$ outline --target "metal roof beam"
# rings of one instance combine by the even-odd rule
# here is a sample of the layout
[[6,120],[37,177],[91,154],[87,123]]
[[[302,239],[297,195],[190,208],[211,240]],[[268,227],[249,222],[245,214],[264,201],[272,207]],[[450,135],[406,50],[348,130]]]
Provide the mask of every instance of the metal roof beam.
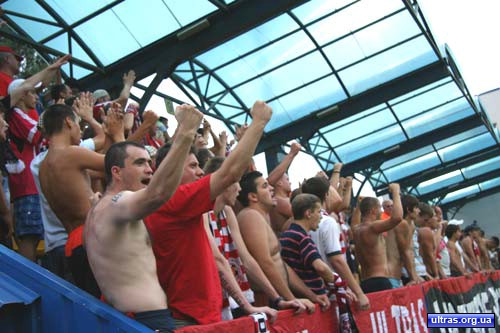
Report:
[[[156,42],[137,51],[106,67],[106,75],[96,73],[80,80],[81,84],[91,90],[99,88],[109,89],[122,84],[122,75],[130,69],[134,70],[139,80],[157,72],[163,78],[169,76],[178,64],[214,47],[271,19],[290,9],[306,2],[306,0],[255,0],[236,3],[227,11],[218,11],[207,17],[208,25],[203,29],[184,39],[179,39],[175,33],[163,38]],[[190,29],[206,19],[202,19],[183,29],[179,33]]]
[[447,194],[473,185],[499,177],[500,177],[500,169],[496,169],[498,170],[491,171],[476,177],[470,178],[458,183],[450,185],[440,189],[419,196],[419,200],[423,201],[427,201],[445,194]]
[[447,210],[451,207],[461,207],[466,204],[470,202],[478,200],[482,198],[496,194],[500,192],[500,186],[497,186],[487,190],[479,192],[479,193],[462,198],[439,205],[443,210]]
[[416,137],[389,148],[364,157],[358,160],[344,165],[342,171],[347,175],[369,167],[373,165],[381,164],[386,161],[400,156],[407,153],[424,147],[452,136],[474,128],[483,124],[482,119],[476,114],[473,115]]
[[318,130],[328,125],[349,117],[386,101],[400,96],[444,78],[450,75],[446,65],[443,61],[440,60],[433,63],[357,95],[337,104],[335,104],[312,113],[305,117],[280,127],[264,135],[256,151],[258,153],[265,151],[268,147],[300,137],[310,138]]
[[[500,155],[500,148],[497,146],[493,146],[479,151],[465,157],[464,156],[444,163],[440,166],[435,167],[420,171],[416,174],[400,179],[393,181],[400,184],[401,188],[405,188],[414,185],[419,184],[427,180],[435,178],[461,168],[469,167],[470,166]],[[387,184],[382,186],[374,187],[374,191],[380,196],[388,193]]]

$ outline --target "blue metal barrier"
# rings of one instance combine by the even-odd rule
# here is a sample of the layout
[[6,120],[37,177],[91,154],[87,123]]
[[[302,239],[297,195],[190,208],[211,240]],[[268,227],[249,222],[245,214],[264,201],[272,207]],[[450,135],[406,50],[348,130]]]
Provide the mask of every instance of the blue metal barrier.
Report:
[[[131,319],[66,281],[1,245],[0,246],[0,287],[8,285],[0,293],[0,314],[8,317],[3,327],[0,327],[0,332],[6,332],[9,325],[15,325],[19,320],[20,306],[33,307],[30,313],[35,315],[24,315],[22,320],[32,320],[32,323],[25,323],[30,329],[22,329],[27,332],[56,333],[152,333],[152,330]],[[5,304],[14,304],[17,293],[19,300],[16,312],[6,312],[8,306]],[[13,284],[8,283],[9,278],[17,282]]]

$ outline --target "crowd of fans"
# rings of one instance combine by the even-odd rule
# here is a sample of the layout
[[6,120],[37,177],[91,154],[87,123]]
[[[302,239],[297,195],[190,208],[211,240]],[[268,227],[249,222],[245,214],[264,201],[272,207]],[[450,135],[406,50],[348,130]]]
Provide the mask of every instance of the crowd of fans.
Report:
[[[330,178],[321,172],[314,177],[304,180],[298,189],[292,190],[286,171],[302,149],[298,143],[292,144],[289,152],[266,179],[255,167],[251,158],[273,111],[264,102],[256,101],[251,110],[252,124],[236,128],[237,143],[233,150],[226,133],[215,134],[198,109],[188,105],[177,106],[175,115],[179,125],[172,137],[167,134],[168,122],[151,111],[139,112],[140,105],[127,102],[136,75],[132,70],[123,76],[123,89],[115,100],[105,90],[81,92],[60,80],[59,68],[70,60],[70,55],[62,57],[42,71],[26,79],[16,79],[23,58],[8,47],[0,46],[0,92],[2,108],[0,123],[1,164],[3,189],[0,196],[1,242],[10,248],[13,235],[20,254],[35,262],[38,242],[44,239],[45,253],[41,260],[42,266],[159,332],[190,325],[207,324],[264,311],[272,322],[280,309],[294,309],[297,313],[315,311],[315,303],[326,310],[332,301],[344,296],[363,310],[370,308],[367,293],[421,283],[426,280],[441,279],[499,268],[497,237],[486,238],[476,223],[461,230],[462,220],[444,221],[440,207],[432,207],[412,196],[400,194],[399,184],[389,184],[391,198],[382,203],[376,198],[352,198],[352,177],[341,177],[342,164],[336,163]],[[44,89],[50,91],[44,101],[37,96]],[[209,135],[214,144],[208,148]]]

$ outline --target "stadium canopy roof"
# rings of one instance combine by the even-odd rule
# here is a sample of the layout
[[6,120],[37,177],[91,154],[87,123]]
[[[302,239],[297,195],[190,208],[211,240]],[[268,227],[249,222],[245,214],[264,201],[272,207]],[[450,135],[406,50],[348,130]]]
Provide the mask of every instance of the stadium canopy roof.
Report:
[[[65,75],[79,80],[85,88],[120,89],[122,75],[129,69],[135,69],[138,78],[136,99],[144,106],[155,95],[177,102],[194,103],[200,110],[223,121],[229,126],[250,121],[249,110],[255,99],[263,99],[273,107],[274,115],[257,150],[266,152],[269,166],[276,163],[283,144],[294,139],[299,140],[325,171],[330,172],[337,161],[343,163],[347,174],[361,173],[370,182],[378,194],[386,194],[388,182],[401,182],[404,191],[450,208],[500,190],[499,135],[481,108],[470,95],[450,52],[446,47],[437,46],[416,0],[311,0],[237,0],[233,1],[213,0],[89,0],[76,2],[65,0],[7,0],[1,4],[9,28],[1,31],[8,37],[31,44],[45,59],[72,52],[73,62],[64,68]],[[166,79],[172,80],[189,100],[181,101],[169,95],[163,87]]]

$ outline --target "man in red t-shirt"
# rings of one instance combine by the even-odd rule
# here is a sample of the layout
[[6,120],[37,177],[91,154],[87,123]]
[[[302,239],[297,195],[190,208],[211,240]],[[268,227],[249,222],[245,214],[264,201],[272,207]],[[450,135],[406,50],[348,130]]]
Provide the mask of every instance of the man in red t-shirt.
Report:
[[8,46],[0,46],[0,97],[7,96],[7,90],[9,85],[13,80],[14,75],[18,74],[19,72],[21,61],[24,59]]
[[[154,213],[146,218],[145,222],[153,240],[153,248],[156,259],[160,283],[167,294],[169,306],[176,323],[176,328],[190,325],[215,323],[221,320],[222,300],[221,283],[245,313],[266,312],[273,320],[277,312],[266,307],[256,308],[250,305],[242,293],[230,269],[216,262],[203,223],[202,214],[213,209],[214,199],[229,186],[238,181],[251,161],[252,156],[272,113],[271,107],[258,100],[251,109],[253,121],[236,148],[216,172],[204,177],[194,153],[190,154],[185,162],[181,184],[172,198]],[[169,148],[165,146],[158,151],[157,164],[167,155]]]

